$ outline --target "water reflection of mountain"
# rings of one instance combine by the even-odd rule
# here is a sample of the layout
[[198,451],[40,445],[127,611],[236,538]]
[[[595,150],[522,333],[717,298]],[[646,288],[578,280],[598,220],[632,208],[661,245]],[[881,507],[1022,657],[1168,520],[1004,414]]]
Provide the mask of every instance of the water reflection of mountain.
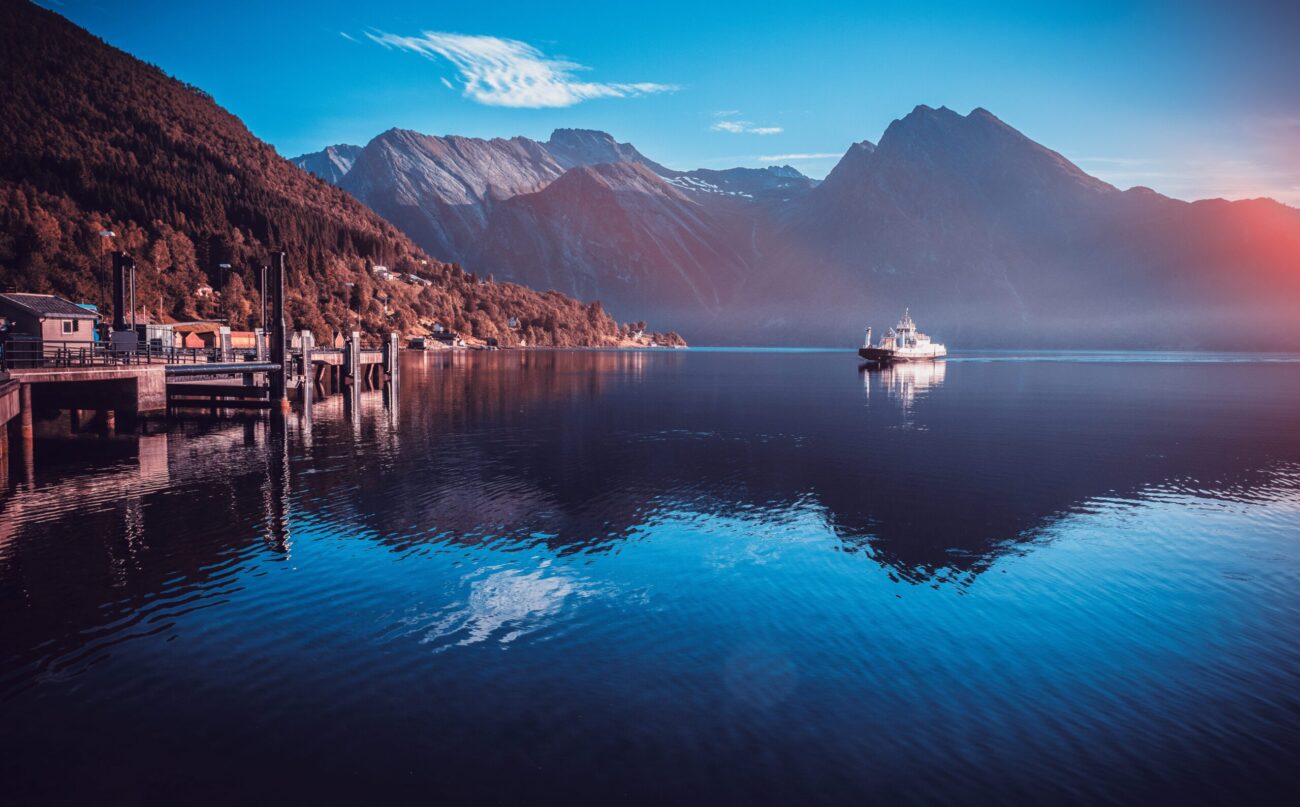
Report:
[[[402,409],[401,447],[386,472],[357,471],[361,517],[381,540],[407,545],[428,541],[541,541],[560,551],[606,550],[662,514],[741,515],[760,530],[763,519],[814,501],[849,550],[866,552],[909,579],[927,579],[941,568],[978,572],[993,558],[1099,497],[1138,498],[1155,485],[1196,483],[1204,493],[1250,488],[1269,481],[1273,462],[1294,462],[1300,446],[1285,397],[1300,391],[1300,375],[1289,367],[1235,366],[1068,364],[915,365],[854,376],[852,362],[835,355],[693,354],[677,355],[547,353],[482,355],[432,365],[419,381],[408,371]],[[865,383],[870,397],[852,394],[851,386]],[[847,364],[838,374],[826,365]]]
[[[1300,397],[1300,366],[963,363],[858,376],[851,358],[834,354],[503,353],[407,356],[398,410],[387,408],[383,392],[363,392],[354,404],[339,395],[317,404],[309,421],[192,424],[136,440],[128,456],[101,458],[90,472],[62,469],[0,495],[0,616],[8,627],[2,651],[15,675],[50,673],[88,659],[123,630],[164,631],[191,591],[217,597],[248,562],[291,552],[295,523],[323,526],[340,539],[377,541],[401,551],[471,545],[541,545],[561,553],[610,551],[664,517],[710,522],[720,517],[757,535],[795,510],[815,509],[847,551],[862,553],[909,581],[975,575],[1000,555],[1034,541],[1056,522],[1104,501],[1140,501],[1158,489],[1209,498],[1247,499],[1270,485],[1295,490],[1300,437],[1291,405]],[[78,445],[38,450],[38,467],[56,450],[70,463]]]

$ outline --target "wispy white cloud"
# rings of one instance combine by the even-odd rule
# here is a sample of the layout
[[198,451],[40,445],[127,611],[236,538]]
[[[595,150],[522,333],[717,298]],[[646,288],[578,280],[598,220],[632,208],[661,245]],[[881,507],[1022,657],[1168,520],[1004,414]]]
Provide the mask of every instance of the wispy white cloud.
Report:
[[740,114],[740,110],[720,110],[712,113],[714,117],[722,118],[735,116]]
[[1080,157],[1075,159],[1076,165],[1091,164],[1117,166],[1132,166],[1148,164],[1150,160],[1144,158],[1122,157],[1092,156]]
[[[770,126],[756,126],[751,121],[741,120],[719,120],[710,126],[710,130],[735,134],[746,134],[769,135],[779,134],[784,131],[782,127]],[[736,112],[728,112],[724,115],[740,114]],[[725,113],[715,113],[715,116],[723,116]]]
[[360,44],[360,41],[355,38],[349,34],[345,32],[340,31],[339,33],[341,37],[349,41]]
[[611,83],[579,81],[574,72],[589,69],[579,64],[549,57],[533,46],[521,41],[481,35],[469,35],[427,31],[418,36],[403,36],[381,32],[368,32],[366,37],[386,48],[408,51],[434,61],[444,59],[452,64],[459,74],[464,96],[484,105],[523,108],[547,108],[566,107],[595,98],[617,98],[676,91],[678,86],[653,82]]
[[771,155],[764,155],[757,158],[762,162],[786,162],[818,160],[837,158],[842,156],[840,153],[795,153]]

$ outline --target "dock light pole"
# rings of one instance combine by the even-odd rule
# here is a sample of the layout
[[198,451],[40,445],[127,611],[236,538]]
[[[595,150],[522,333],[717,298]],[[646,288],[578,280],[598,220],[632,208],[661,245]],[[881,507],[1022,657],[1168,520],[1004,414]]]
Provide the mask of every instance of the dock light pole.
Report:
[[[230,263],[223,262],[218,264],[220,272],[219,287],[223,292],[229,283],[232,266]],[[219,311],[221,318],[229,324],[229,317],[227,313],[223,311]]]
[[[349,317],[351,320],[353,312],[352,309],[351,291],[355,289],[357,285],[355,282],[345,282],[345,286],[349,289],[348,299],[346,304]],[[356,315],[357,330],[359,330],[360,318],[359,309]]]
[[284,305],[286,278],[286,254],[282,251],[272,253],[268,279],[271,297],[270,361],[279,365],[279,369],[270,372],[270,398],[272,407],[284,411],[288,411],[287,386],[287,366],[289,357],[286,350],[286,335],[284,313]]
[[105,286],[108,281],[109,275],[109,268],[107,262],[109,239],[116,237],[115,231],[107,230],[100,230],[97,234],[100,239],[101,267],[101,294],[107,297]]

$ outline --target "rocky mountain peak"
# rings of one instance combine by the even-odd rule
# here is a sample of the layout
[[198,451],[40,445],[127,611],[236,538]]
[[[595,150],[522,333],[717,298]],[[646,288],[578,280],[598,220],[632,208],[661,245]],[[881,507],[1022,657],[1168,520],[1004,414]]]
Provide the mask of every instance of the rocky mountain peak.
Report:
[[567,171],[547,188],[546,192],[553,194],[565,193],[569,194],[590,195],[594,198],[613,193],[635,193],[670,197],[681,202],[688,202],[687,198],[676,188],[645,166],[638,163],[618,162],[579,166]]
[[294,164],[332,184],[337,184],[351,169],[363,147],[349,144],[337,144],[328,146],[322,151],[301,155],[290,160]]
[[1036,192],[1054,188],[1070,192],[1107,193],[1116,191],[1112,186],[1087,174],[1061,155],[1033,141],[983,108],[977,108],[964,116],[946,107],[933,108],[922,104],[907,115],[892,122],[887,128],[870,162],[877,173],[884,171],[906,172],[915,178],[925,176],[936,182],[959,182],[999,196],[1013,197],[1032,188]]
[[544,146],[560,165],[566,168],[578,166],[625,162],[642,164],[659,174],[668,173],[667,169],[646,158],[631,144],[617,142],[613,136],[605,132],[596,130],[562,128],[554,131]]

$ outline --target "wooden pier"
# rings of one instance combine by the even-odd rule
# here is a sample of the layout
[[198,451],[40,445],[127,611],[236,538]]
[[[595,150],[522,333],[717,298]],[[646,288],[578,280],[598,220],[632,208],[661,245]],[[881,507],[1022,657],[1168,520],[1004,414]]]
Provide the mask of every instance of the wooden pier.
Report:
[[352,332],[342,348],[316,348],[310,331],[299,334],[297,348],[290,348],[284,321],[285,264],[283,252],[273,255],[267,284],[272,309],[266,349],[235,353],[226,348],[203,351],[153,350],[128,341],[132,349],[123,349],[119,342],[67,345],[44,340],[26,352],[6,349],[0,372],[0,462],[7,461],[12,436],[20,443],[29,467],[36,414],[68,410],[72,422],[97,421],[112,429],[121,421],[131,422],[140,417],[167,416],[179,410],[202,410],[215,414],[221,411],[257,409],[288,412],[291,395],[309,409],[317,395],[330,395],[350,385],[358,389],[376,389],[388,383],[395,391],[399,367],[399,336],[390,333],[381,346],[363,346],[360,333]]

